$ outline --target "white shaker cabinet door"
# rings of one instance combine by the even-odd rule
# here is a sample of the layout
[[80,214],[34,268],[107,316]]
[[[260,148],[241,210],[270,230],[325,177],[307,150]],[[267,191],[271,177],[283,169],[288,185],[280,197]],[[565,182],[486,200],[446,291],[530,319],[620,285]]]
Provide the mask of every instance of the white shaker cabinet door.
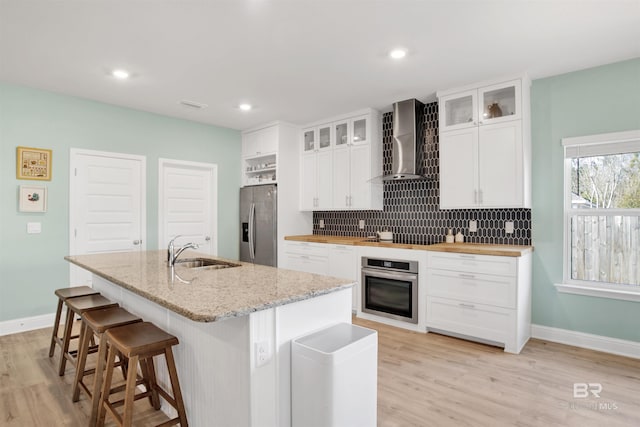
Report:
[[332,198],[333,186],[332,184],[333,180],[333,172],[332,151],[319,151],[316,153],[317,159],[317,197],[316,210],[322,210],[331,209],[333,200]]
[[304,155],[301,158],[302,165],[301,166],[300,200],[300,210],[305,211],[310,211],[314,210],[316,202],[317,171],[316,160],[316,156],[315,153]]
[[371,147],[368,145],[351,146],[350,168],[351,174],[351,188],[350,209],[370,209],[371,203],[372,184],[370,182],[372,174],[370,155]]
[[350,174],[350,148],[346,143],[338,148],[335,148],[333,152],[333,208],[341,210],[346,210],[349,206],[349,196],[351,195]]
[[476,179],[477,173],[478,128],[474,127],[461,130],[443,133],[440,137],[440,208],[444,209],[472,207],[476,205],[478,196]]
[[523,206],[523,186],[522,182],[523,178],[522,127],[521,121],[515,120],[491,125],[481,126],[478,143],[479,195],[479,203],[486,208],[494,207],[501,208]]

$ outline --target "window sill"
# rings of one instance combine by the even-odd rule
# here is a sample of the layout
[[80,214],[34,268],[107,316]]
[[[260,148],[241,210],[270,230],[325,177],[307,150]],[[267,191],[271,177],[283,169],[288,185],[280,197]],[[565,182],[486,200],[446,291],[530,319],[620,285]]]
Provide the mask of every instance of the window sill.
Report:
[[559,293],[565,293],[596,297],[622,300],[629,301],[640,302],[640,287],[632,287],[632,290],[618,287],[604,287],[607,285],[597,286],[578,284],[572,284],[560,283],[554,285]]

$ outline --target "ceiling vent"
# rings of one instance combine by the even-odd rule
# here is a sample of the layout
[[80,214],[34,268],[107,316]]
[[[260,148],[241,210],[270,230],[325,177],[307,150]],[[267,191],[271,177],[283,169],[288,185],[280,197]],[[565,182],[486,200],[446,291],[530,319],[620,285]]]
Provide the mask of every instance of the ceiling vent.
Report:
[[194,101],[186,100],[181,100],[180,103],[181,105],[194,109],[203,109],[208,107],[208,105],[203,103],[199,103]]

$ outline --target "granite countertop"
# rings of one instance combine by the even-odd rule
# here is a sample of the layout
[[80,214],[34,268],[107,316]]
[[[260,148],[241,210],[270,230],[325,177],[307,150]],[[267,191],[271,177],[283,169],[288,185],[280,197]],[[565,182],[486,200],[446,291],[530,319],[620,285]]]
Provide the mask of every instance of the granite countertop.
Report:
[[252,264],[215,257],[191,251],[182,254],[181,259],[197,256],[216,259],[241,265],[239,267],[216,269],[203,268],[191,269],[177,264],[173,277],[166,261],[167,252],[163,250],[153,251],[67,256],[66,260],[126,289],[192,320],[202,322],[212,322],[246,315],[253,312],[299,301],[340,290],[352,287],[354,282],[349,280]]
[[385,247],[400,249],[407,249],[471,254],[503,256],[519,257],[524,255],[533,251],[533,246],[511,245],[504,245],[469,243],[440,243],[429,245],[410,244],[387,242],[376,242],[364,237],[333,236],[329,235],[300,235],[296,236],[286,236],[284,240],[317,243],[325,243],[343,245]]

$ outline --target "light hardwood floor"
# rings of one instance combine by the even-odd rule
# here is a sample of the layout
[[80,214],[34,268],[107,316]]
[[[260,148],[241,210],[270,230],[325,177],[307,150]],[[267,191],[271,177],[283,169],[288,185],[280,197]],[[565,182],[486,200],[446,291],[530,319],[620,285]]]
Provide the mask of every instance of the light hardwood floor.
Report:
[[[565,426],[640,426],[640,360],[622,357],[532,339],[520,355],[505,354],[501,349],[435,334],[420,334],[354,318],[354,323],[379,330],[379,346],[378,422],[379,426]],[[47,357],[50,328],[0,337],[0,426],[85,426],[89,419],[89,407],[86,395],[82,394],[80,402],[71,403],[71,379],[73,368],[69,366],[63,378],[56,375],[59,348],[53,360]],[[146,400],[137,401],[137,426],[154,425],[166,419],[161,413],[153,411]],[[601,383],[603,387],[600,398],[579,399],[573,397],[573,383]]]

